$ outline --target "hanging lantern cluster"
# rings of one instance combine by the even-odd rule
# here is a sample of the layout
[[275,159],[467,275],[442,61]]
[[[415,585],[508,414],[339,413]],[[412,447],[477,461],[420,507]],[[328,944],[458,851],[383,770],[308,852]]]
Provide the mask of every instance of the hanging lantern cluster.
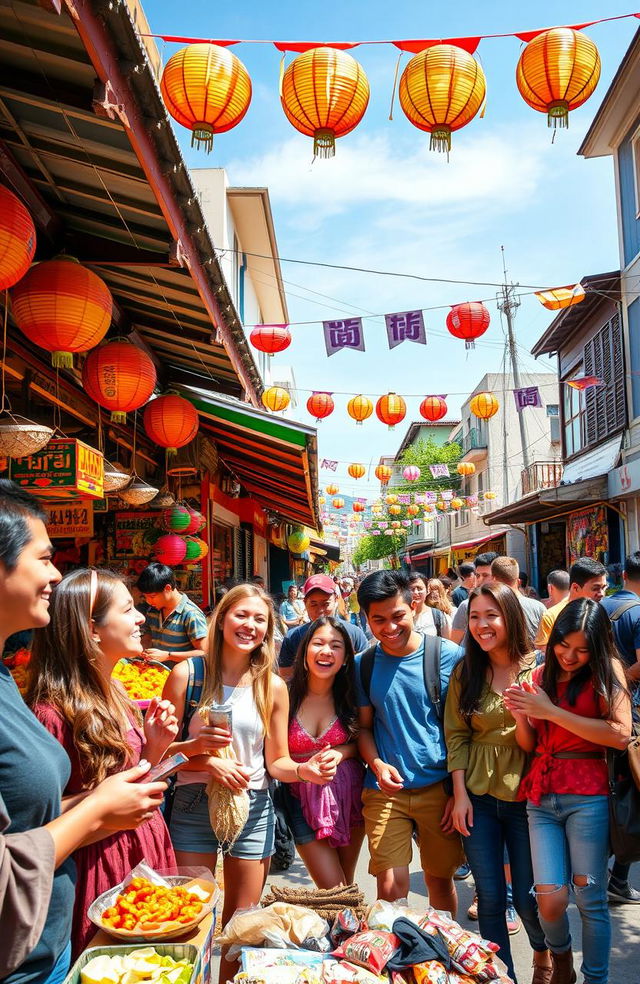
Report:
[[490,322],[490,313],[482,302],[469,302],[452,306],[451,310],[447,316],[446,323],[447,329],[453,336],[464,340],[466,349],[475,348],[475,339],[483,335],[488,329]]

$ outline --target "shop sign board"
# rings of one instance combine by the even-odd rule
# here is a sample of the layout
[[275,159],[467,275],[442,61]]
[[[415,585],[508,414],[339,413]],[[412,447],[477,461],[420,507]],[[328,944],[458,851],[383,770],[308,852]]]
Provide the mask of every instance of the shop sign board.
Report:
[[92,500],[69,500],[57,502],[47,506],[47,531],[51,539],[68,538],[92,538],[94,531],[94,513]]
[[149,543],[145,541],[144,535],[148,530],[157,528],[160,517],[159,511],[124,511],[115,513],[115,554],[121,557],[146,556],[152,551]]
[[632,494],[640,490],[640,459],[636,459],[621,466],[609,472],[608,479],[608,494],[611,499],[620,497]]
[[61,497],[68,498],[74,494],[83,497],[102,498],[104,489],[104,459],[102,453],[75,439],[52,439],[42,451],[27,457],[15,459],[12,471],[12,478],[16,483],[34,493],[51,497]]

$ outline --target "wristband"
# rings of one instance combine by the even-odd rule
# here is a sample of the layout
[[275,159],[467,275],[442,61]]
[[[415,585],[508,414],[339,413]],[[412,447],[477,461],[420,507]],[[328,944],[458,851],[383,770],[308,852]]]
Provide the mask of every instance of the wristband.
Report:
[[300,769],[302,764],[306,764],[305,763],[301,763],[297,765],[296,770],[296,775],[298,779],[298,781],[304,783],[308,783],[309,781],[308,779],[304,779],[300,774]]

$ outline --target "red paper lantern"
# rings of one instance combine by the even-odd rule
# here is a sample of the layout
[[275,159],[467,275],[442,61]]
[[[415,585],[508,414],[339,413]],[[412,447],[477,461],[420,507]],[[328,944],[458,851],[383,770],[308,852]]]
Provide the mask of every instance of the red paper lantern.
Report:
[[258,350],[271,356],[276,353],[283,351],[291,345],[291,334],[287,325],[279,325],[258,325],[254,327],[249,336],[251,344]]
[[406,404],[403,398],[392,392],[378,399],[376,406],[376,413],[381,422],[386,423],[390,429],[394,429],[395,425],[403,420],[406,414]]
[[361,513],[365,511],[365,506],[363,503],[355,501],[352,505],[352,509],[354,513]]
[[420,405],[419,412],[423,418],[431,422],[435,422],[445,417],[448,411],[446,402],[443,397],[430,395],[425,398]]
[[191,517],[191,521],[184,534],[192,534],[199,533],[206,525],[206,518],[202,513],[189,507],[187,507],[189,513]]
[[146,434],[154,443],[161,447],[166,448],[169,453],[175,453],[179,447],[185,446],[193,440],[197,434],[199,425],[199,417],[196,409],[189,401],[175,394],[167,394],[152,401],[145,407],[143,421]]
[[452,306],[446,320],[447,329],[455,337],[465,340],[465,345],[467,349],[475,347],[474,340],[484,334],[490,325],[490,317],[489,312],[482,302],[468,302]]
[[171,567],[178,565],[184,560],[187,552],[187,545],[184,538],[174,533],[168,533],[157,540],[154,546],[154,556],[158,562]]
[[307,411],[319,421],[327,417],[335,410],[335,404],[333,398],[330,393],[322,392],[314,392],[307,401]]
[[111,294],[105,283],[93,272],[72,259],[66,257],[35,264],[11,291],[13,314],[18,327],[32,342],[52,353],[52,364],[57,367],[71,368],[73,364],[73,353],[89,351],[102,340],[110,325],[113,305]]
[[153,361],[145,352],[128,341],[121,339],[116,339],[94,349],[88,354],[82,369],[82,379],[85,392],[102,407],[111,411],[111,422],[122,423],[126,422],[126,414],[144,406],[150,398],[156,384],[156,373]]
[[32,262],[36,246],[36,231],[30,214],[19,198],[7,188],[0,185],[0,291],[14,286],[27,272]]

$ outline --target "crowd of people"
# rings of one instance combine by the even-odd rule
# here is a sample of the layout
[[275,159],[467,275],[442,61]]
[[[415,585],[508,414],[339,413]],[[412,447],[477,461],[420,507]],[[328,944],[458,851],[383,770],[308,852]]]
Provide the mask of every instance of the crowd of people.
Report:
[[[586,984],[607,984],[610,943],[608,901],[639,902],[625,866],[609,864],[607,749],[625,750],[640,700],[640,553],[626,559],[625,589],[607,597],[606,568],[588,557],[548,576],[548,606],[532,596],[513,558],[484,553],[444,580],[413,572],[379,570],[357,581],[314,573],[299,592],[294,584],[277,606],[258,579],[223,592],[209,620],[178,590],[172,569],[150,563],[136,585],[147,612],[138,611],[128,587],[111,572],[86,568],[59,578],[39,502],[10,482],[0,481],[0,643],[16,631],[34,630],[26,703],[5,668],[0,669],[0,922],[10,943],[0,949],[0,979],[15,984],[61,984],[71,961],[90,941],[87,907],[102,890],[118,883],[143,857],[156,866],[224,864],[223,925],[235,911],[259,904],[275,845],[274,783],[301,860],[318,889],[352,883],[365,837],[378,898],[393,901],[408,896],[410,864],[416,844],[431,905],[457,915],[456,875],[473,873],[480,935],[496,943],[515,983],[508,907],[514,906],[532,948],[533,984],[571,984],[576,980],[566,908],[573,893],[582,923],[582,971]],[[144,718],[111,675],[118,660],[131,656],[163,661],[170,669],[163,695],[153,700]],[[212,829],[208,799],[214,787],[248,795],[248,817],[238,837],[222,843]],[[169,794],[166,782],[145,782],[148,767],[178,750],[187,757]],[[220,981],[230,980],[237,966],[222,952]],[[225,710],[220,720],[197,713],[202,707]]]

